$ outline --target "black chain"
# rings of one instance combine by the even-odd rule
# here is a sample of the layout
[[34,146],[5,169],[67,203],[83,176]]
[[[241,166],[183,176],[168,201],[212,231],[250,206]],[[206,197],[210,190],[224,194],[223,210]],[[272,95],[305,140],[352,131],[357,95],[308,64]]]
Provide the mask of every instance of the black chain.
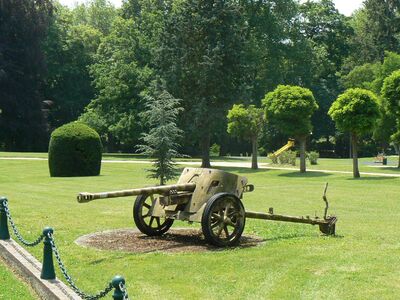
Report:
[[5,210],[7,217],[15,235],[20,242],[24,245],[30,247],[36,246],[37,245],[44,239],[44,235],[42,234],[34,241],[33,242],[29,242],[24,239],[19,232],[17,227],[13,220],[9,209],[7,200],[6,199],[3,203],[3,206]]
[[119,287],[123,294],[123,299],[125,300],[129,300],[129,298],[127,290],[124,284],[124,283],[121,282],[119,285]]
[[[68,273],[62,261],[58,250],[55,244],[54,238],[52,234],[48,232],[48,236],[53,251],[61,271],[65,278],[68,283],[75,292],[83,299],[92,300],[96,300],[105,297],[108,293],[112,291],[113,287],[111,282],[101,291],[95,295],[89,295],[80,290],[76,285],[71,277]],[[20,234],[16,225],[12,217],[9,209],[7,199],[3,204],[7,217],[15,235],[20,242],[26,246],[31,247],[38,245],[46,236],[42,233],[35,241],[31,242],[26,241]],[[119,287],[122,292],[124,296],[124,300],[129,300],[128,294],[125,286],[122,282]]]
[[55,244],[54,236],[50,233],[48,233],[48,237],[50,241],[51,245],[53,251],[61,271],[65,278],[68,283],[75,292],[83,299],[92,300],[96,300],[105,297],[113,288],[111,282],[106,286],[104,290],[100,292],[95,295],[89,295],[80,290],[76,285],[71,277],[68,273],[62,261],[58,250]]

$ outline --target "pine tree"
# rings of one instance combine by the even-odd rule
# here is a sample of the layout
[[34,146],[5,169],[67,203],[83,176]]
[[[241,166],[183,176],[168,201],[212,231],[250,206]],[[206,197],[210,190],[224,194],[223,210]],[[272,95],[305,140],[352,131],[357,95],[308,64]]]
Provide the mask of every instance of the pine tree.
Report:
[[148,170],[150,173],[149,177],[159,179],[160,185],[164,185],[167,181],[177,176],[177,169],[174,162],[174,158],[181,156],[178,151],[179,146],[178,141],[181,137],[183,132],[177,127],[176,123],[179,112],[183,110],[180,106],[180,101],[176,99],[165,89],[164,85],[157,81],[153,86],[151,93],[144,96],[146,110],[141,114],[150,129],[148,133],[144,133],[142,138],[144,145],[138,145],[138,151],[153,158],[153,168]]

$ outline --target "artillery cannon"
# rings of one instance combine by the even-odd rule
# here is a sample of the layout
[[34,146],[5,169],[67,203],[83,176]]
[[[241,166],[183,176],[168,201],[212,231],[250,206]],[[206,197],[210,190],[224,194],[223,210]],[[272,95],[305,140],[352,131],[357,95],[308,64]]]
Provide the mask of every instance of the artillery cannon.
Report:
[[169,230],[175,220],[181,220],[191,222],[200,222],[205,239],[210,243],[217,246],[232,246],[238,243],[244,229],[246,218],[252,218],[279,221],[302,223],[314,225],[318,225],[321,232],[328,235],[335,235],[336,216],[327,216],[328,204],[326,197],[326,185],[323,198],[326,205],[323,219],[317,217],[313,218],[307,217],[297,217],[274,214],[272,207],[268,213],[245,211],[242,201],[243,193],[254,191],[254,186],[248,183],[247,178],[216,169],[194,168],[185,168],[180,177],[177,184],[101,193],[80,193],[77,198],[79,203],[89,202],[98,199],[131,196],[137,196],[133,209],[133,218],[138,229],[143,233],[150,236],[162,235]]

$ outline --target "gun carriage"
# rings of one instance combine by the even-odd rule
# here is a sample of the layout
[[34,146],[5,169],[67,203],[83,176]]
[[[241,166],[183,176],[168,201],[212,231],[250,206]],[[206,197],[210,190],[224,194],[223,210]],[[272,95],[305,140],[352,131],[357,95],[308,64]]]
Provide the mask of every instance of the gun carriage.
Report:
[[145,234],[151,236],[161,235],[168,231],[175,220],[201,223],[202,231],[207,242],[217,246],[223,247],[236,245],[239,241],[244,229],[246,218],[251,218],[318,225],[321,232],[328,235],[335,235],[336,216],[327,216],[328,202],[325,195],[327,186],[323,197],[326,204],[324,218],[297,217],[274,214],[272,207],[268,213],[246,211],[241,200],[244,193],[254,191],[254,186],[248,183],[247,178],[216,169],[194,168],[185,168],[176,184],[110,192],[98,193],[80,193],[77,198],[80,203],[89,202],[98,199],[131,196],[137,196],[133,209],[133,218],[138,229]]

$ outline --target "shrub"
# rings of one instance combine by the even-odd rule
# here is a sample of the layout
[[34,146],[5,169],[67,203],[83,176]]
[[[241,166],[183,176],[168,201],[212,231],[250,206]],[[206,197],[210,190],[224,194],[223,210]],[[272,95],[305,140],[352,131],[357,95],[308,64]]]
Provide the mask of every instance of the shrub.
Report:
[[280,164],[287,164],[295,166],[296,164],[296,151],[294,151],[288,150],[290,151],[286,151],[280,154],[278,158]]
[[100,174],[102,152],[102,148],[100,138],[97,132],[81,122],[74,122],[61,126],[52,132],[49,147],[49,165],[50,175],[53,177],[76,176],[96,176]]
[[309,155],[307,155],[311,165],[317,165],[317,161],[319,157],[319,153],[315,151],[312,151],[307,154]]
[[276,156],[271,153],[267,155],[269,156],[268,157],[272,162],[272,164],[278,164],[278,156]]

